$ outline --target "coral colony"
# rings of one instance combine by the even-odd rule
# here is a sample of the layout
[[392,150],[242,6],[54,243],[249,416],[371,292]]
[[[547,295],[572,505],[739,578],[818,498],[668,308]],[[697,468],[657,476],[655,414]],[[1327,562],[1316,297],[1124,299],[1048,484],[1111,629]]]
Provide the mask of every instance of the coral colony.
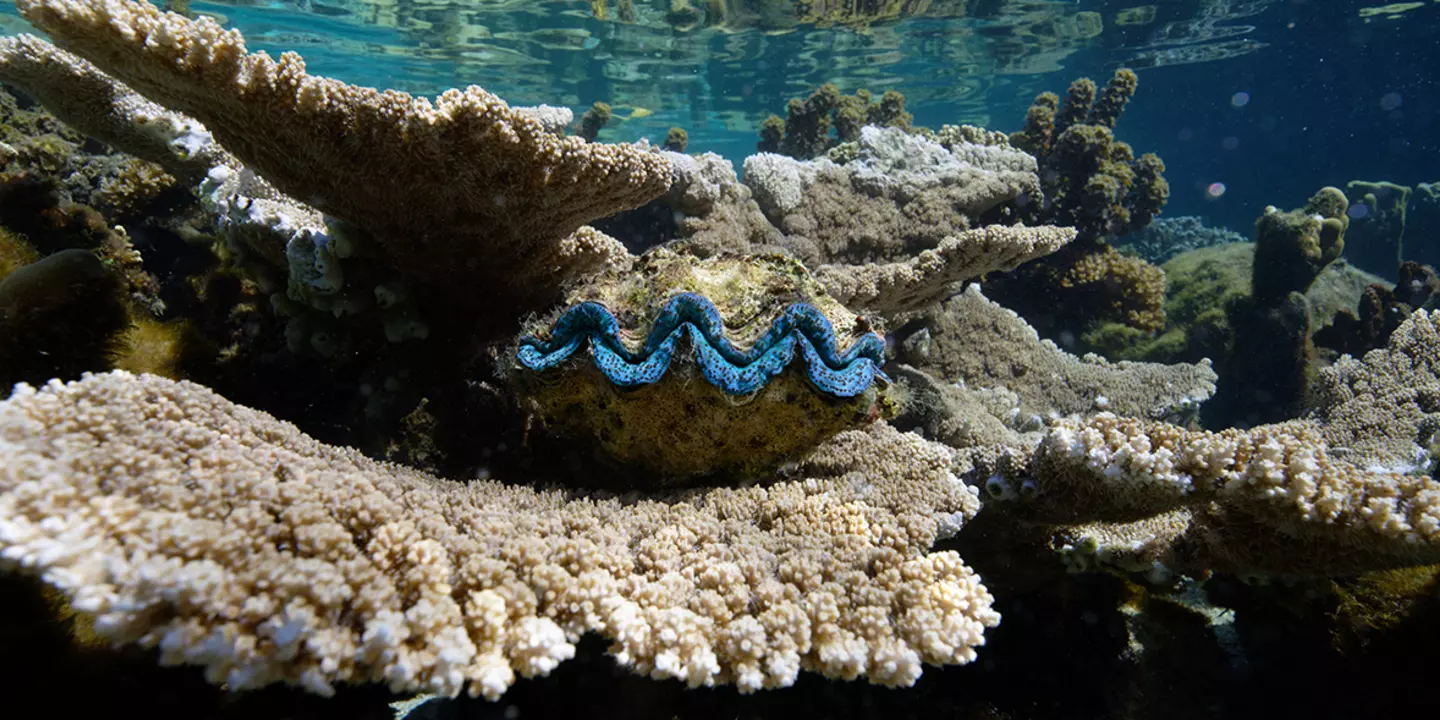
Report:
[[[915,127],[899,93],[844,95],[829,85],[766,123],[742,180],[725,157],[685,153],[686,133],[662,147],[594,142],[565,132],[574,114],[562,108],[517,108],[475,86],[427,99],[311,75],[299,55],[250,53],[240,32],[129,0],[18,0],[21,14],[50,37],[0,37],[0,78],[37,99],[53,116],[10,103],[0,157],[0,298],[18,311],[0,315],[0,377],[17,384],[0,406],[0,565],[42,584],[107,647],[141,646],[234,692],[280,683],[330,697],[344,685],[378,684],[392,693],[500,697],[521,679],[548,675],[597,635],[620,668],[644,677],[751,692],[794,685],[803,673],[908,688],[929,668],[974,662],[1009,595],[1075,595],[1068,571],[1122,578],[1128,593],[1197,594],[1210,574],[1319,579],[1440,562],[1440,485],[1432,478],[1440,445],[1440,282],[1407,264],[1405,288],[1367,290],[1394,320],[1352,328],[1366,356],[1318,363],[1305,293],[1333,282],[1348,226],[1345,194],[1326,187],[1300,211],[1267,210],[1235,290],[1182,287],[1195,296],[1244,295],[1207,315],[1174,312],[1162,269],[1118,248],[1159,214],[1169,194],[1163,162],[1116,139],[1116,124],[1139,79],[1123,69],[1104,87],[1078,80],[1064,97],[1043,93],[1015,136],[966,126]],[[1133,654],[1174,654],[1143,610],[1113,615]],[[1137,361],[1114,362],[1042,339],[1038,332],[1131,348]],[[1242,392],[1247,375],[1285,392],[1262,406]],[[1155,338],[1169,338],[1167,362],[1138,362]],[[153,265],[169,251],[188,259],[161,273]]]

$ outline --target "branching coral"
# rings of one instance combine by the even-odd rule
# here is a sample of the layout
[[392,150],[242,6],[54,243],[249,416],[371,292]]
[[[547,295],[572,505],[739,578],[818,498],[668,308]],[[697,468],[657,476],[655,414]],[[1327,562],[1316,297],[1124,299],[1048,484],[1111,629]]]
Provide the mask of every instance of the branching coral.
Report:
[[1401,472],[1433,472],[1435,459],[1426,448],[1434,446],[1440,433],[1440,311],[1419,311],[1412,314],[1390,337],[1387,347],[1369,352],[1361,359],[1344,357],[1330,367],[1320,371],[1317,394],[1326,437],[1334,448],[1332,452],[1359,466]]
[[114,0],[21,0],[21,12],[65,47],[101,64],[105,70],[161,104],[200,119],[224,147],[283,192],[374,234],[390,261],[441,292],[443,281],[466,277],[465,286],[487,281],[494,292],[523,297],[553,293],[560,241],[587,221],[640,204],[664,192],[670,182],[670,166],[660,155],[629,146],[596,144],[550,134],[528,113],[516,111],[479,87],[448,91],[433,102],[394,91],[381,92],[307,74],[301,57],[287,53],[276,62],[264,53],[248,54],[242,37],[204,17],[194,21],[160,11],[147,4]]
[[1010,144],[1037,157],[1042,189],[1025,207],[1026,220],[1075,227],[1079,237],[1065,251],[1025,267],[1008,276],[995,278],[989,285],[992,295],[1047,329],[1078,330],[1098,319],[1118,321],[1147,332],[1164,327],[1163,272],[1141,259],[1121,256],[1106,244],[1105,238],[1124,235],[1146,227],[1168,200],[1169,188],[1163,177],[1164,163],[1152,153],[1136,158],[1129,145],[1115,140],[1113,128],[1139,81],[1130,69],[1117,71],[1097,101],[1095,83],[1085,78],[1073,82],[1063,104],[1051,92],[1038,96],[1028,113],[1024,130],[1011,135]]
[[[1208,432],[1108,414],[1056,420],[1033,452],[1010,445],[1004,453],[973,453],[976,474],[996,501],[994,511],[1014,524],[1017,536],[1037,532],[1077,570],[1103,568],[1146,573],[1156,581],[1175,571],[1195,575],[1213,570],[1245,574],[1332,575],[1435,562],[1440,556],[1440,491],[1420,445],[1432,440],[1439,425],[1436,357],[1440,357],[1440,314],[1417,313],[1398,330],[1388,350],[1372,352],[1363,363],[1347,360],[1324,373],[1325,391],[1312,418],[1250,428]],[[1020,483],[1030,487],[1029,493],[1008,490]]]
[[543,675],[574,654],[573,642],[586,631],[607,636],[618,662],[636,672],[700,685],[735,683],[743,692],[792,684],[801,670],[901,687],[915,682],[923,665],[971,662],[987,628],[999,623],[990,596],[954,552],[927,552],[938,533],[977,511],[977,498],[950,474],[948,450],[884,426],[842,434],[802,466],[809,479],[741,490],[716,490],[681,502],[581,500],[488,482],[451,483],[319,443],[263,413],[235,406],[200,386],[118,372],[36,390],[23,385],[0,409],[0,557],[60,589],[75,610],[95,616],[95,632],[110,641],[159,647],[162,663],[204,665],[208,679],[237,690],[286,681],[328,696],[337,682],[380,682],[397,691],[499,696],[521,676]]
[[[872,102],[870,93],[862,89],[852,96],[843,95],[834,85],[824,84],[806,99],[793,98],[787,104],[787,119],[772,115],[762,123],[761,140],[757,147],[761,152],[782,154],[804,161],[820,156],[839,143],[853,142],[859,139],[861,130],[865,125],[909,129],[912,115],[904,110],[904,96],[893,90],[886,91],[878,103]],[[830,133],[833,124],[836,134],[833,138]]]

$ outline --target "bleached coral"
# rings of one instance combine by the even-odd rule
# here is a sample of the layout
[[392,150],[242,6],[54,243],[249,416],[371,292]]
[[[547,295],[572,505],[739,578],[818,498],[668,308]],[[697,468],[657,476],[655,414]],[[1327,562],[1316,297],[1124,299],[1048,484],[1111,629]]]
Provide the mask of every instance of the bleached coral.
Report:
[[734,682],[743,692],[792,684],[801,670],[895,686],[913,683],[924,665],[971,662],[986,630],[1000,620],[978,578],[953,552],[928,552],[939,532],[973,515],[979,503],[950,473],[949,450],[883,426],[844,433],[805,464],[806,479],[626,505],[486,482],[453,483],[316,442],[286,422],[234,405],[199,385],[117,372],[37,389],[22,385],[0,408],[0,556],[61,590],[76,610],[93,616],[101,637],[158,648],[163,662],[203,665],[208,678],[236,690],[284,681],[327,695],[337,682],[380,682],[395,691],[498,696],[520,677],[545,674],[572,655],[579,635],[594,631],[611,639],[613,655],[633,671],[699,686]]
[[803,162],[779,155],[762,154],[746,159],[744,181],[767,218],[785,235],[784,244],[809,266],[901,261],[939,245],[945,238],[990,222],[1005,204],[1024,196],[1039,197],[1033,158],[1006,145],[978,145],[958,138],[949,148],[895,128],[865,127],[854,159],[842,166],[826,158]]

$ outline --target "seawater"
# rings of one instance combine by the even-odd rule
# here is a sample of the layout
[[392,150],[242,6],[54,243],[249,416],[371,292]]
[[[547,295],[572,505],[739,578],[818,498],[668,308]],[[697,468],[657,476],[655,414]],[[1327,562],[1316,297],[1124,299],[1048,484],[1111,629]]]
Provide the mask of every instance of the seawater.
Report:
[[[1191,0],[1146,4],[1131,0],[1040,2],[1005,0],[894,0],[882,3],[827,3],[820,0],[633,0],[303,0],[274,2],[192,2],[188,8],[243,31],[252,50],[300,52],[311,71],[354,83],[430,95],[475,83],[515,104],[570,105],[578,115],[597,100],[614,105],[615,118],[599,137],[603,141],[661,140],[672,125],[689,131],[691,152],[715,151],[737,162],[754,151],[759,123],[825,81],[843,90],[902,91],[917,124],[969,123],[1006,131],[1019,129],[1030,101],[1044,89],[1062,94],[1072,79],[1089,75],[1101,85],[1118,66],[1138,70],[1142,83],[1116,133],[1140,152],[1156,152],[1166,160],[1173,193],[1165,215],[1196,215],[1247,234],[1265,205],[1295,207],[1319,186],[1363,179],[1411,184],[1440,180],[1440,90],[1433,70],[1440,65],[1440,1],[1396,4],[1310,0]],[[8,4],[0,10],[0,33],[29,28]]]

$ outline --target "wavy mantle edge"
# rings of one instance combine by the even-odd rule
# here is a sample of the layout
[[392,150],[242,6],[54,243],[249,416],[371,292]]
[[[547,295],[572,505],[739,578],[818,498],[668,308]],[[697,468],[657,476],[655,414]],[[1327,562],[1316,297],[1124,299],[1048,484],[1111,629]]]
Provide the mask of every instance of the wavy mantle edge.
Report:
[[555,322],[548,341],[529,334],[521,338],[517,358],[524,368],[537,372],[549,371],[571,357],[584,345],[588,345],[595,364],[611,383],[627,389],[653,383],[664,377],[679,348],[681,338],[687,338],[691,356],[709,382],[730,395],[748,395],[759,390],[792,363],[797,353],[804,359],[806,377],[821,392],[845,399],[867,392],[877,378],[887,384],[890,380],[881,368],[884,362],[884,340],[874,332],[864,333],[843,352],[839,349],[832,324],[819,309],[807,303],[794,303],[785,309],[760,339],[742,351],[727,338],[719,311],[709,299],[695,293],[681,293],[666,300],[641,350],[632,352],[622,341],[618,318],[601,303],[589,301],[570,306]]

